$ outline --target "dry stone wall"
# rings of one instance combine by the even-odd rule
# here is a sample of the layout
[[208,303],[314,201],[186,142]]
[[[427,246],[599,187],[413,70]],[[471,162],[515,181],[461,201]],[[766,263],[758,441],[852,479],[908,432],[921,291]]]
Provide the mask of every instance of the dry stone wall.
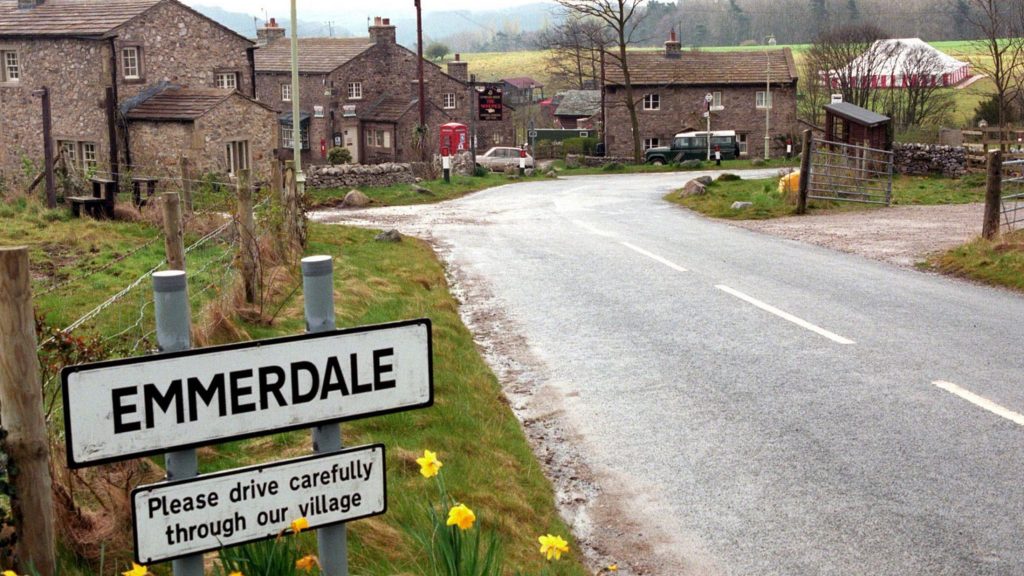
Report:
[[314,188],[350,188],[390,186],[397,184],[410,184],[416,181],[410,164],[404,163],[385,163],[374,165],[362,165],[312,166],[308,167],[306,186]]
[[912,144],[897,143],[893,145],[895,171],[901,174],[917,175],[940,174],[949,177],[958,177],[966,174],[967,170],[966,148],[924,144]]

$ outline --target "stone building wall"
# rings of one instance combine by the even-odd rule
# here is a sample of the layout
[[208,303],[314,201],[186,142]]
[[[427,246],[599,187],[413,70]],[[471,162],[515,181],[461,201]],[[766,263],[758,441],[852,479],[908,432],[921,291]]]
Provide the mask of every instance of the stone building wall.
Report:
[[411,165],[407,163],[386,163],[373,165],[350,165],[328,166],[318,165],[309,167],[306,174],[307,178],[306,186],[313,188],[352,188],[389,186],[397,184],[412,184],[415,180]]
[[109,84],[109,47],[105,41],[68,39],[34,40],[11,40],[0,37],[0,47],[18,51],[21,77],[18,82],[0,82],[0,169],[7,180],[22,180],[22,159],[27,159],[42,167],[43,161],[41,98],[32,95],[33,90],[42,86],[50,87],[54,140],[59,141],[94,142],[97,146],[97,159],[102,166],[108,166],[109,146],[107,118],[105,108],[105,89]]
[[172,181],[180,176],[180,159],[184,156],[194,160],[195,126],[193,122],[170,122],[132,121],[129,125],[129,136],[132,146],[134,166],[131,171],[131,176],[142,176],[160,179],[158,190],[162,191],[179,189],[178,184]]
[[[765,89],[763,84],[737,87],[704,86],[670,87],[634,87],[641,143],[644,139],[658,138],[663,146],[668,144],[676,133],[692,130],[699,131],[706,130],[706,119],[702,117],[705,95],[709,92],[721,92],[724,110],[712,113],[711,130],[736,130],[738,138],[742,135],[747,138],[747,157],[763,157],[765,126],[765,109],[756,107],[756,93]],[[608,156],[631,156],[633,144],[629,114],[625,104],[625,89],[606,87],[606,139]],[[773,106],[770,112],[770,133],[772,137],[772,156],[785,154],[784,144],[777,142],[774,137],[798,134],[795,85],[773,86],[771,92]],[[660,110],[644,111],[642,101],[645,94],[657,93],[660,98]]]
[[894,170],[901,174],[919,175],[940,174],[949,177],[958,177],[967,174],[967,154],[965,148],[948,146],[906,143],[893,143]]
[[115,30],[117,47],[136,46],[141,47],[142,75],[140,80],[125,80],[119,58],[119,98],[124,99],[134,96],[147,86],[166,81],[194,88],[215,87],[215,72],[234,72],[238,73],[239,91],[248,96],[252,94],[251,72],[247,50],[253,43],[195,12],[175,2],[164,2]]
[[274,150],[278,147],[277,116],[275,112],[256,103],[237,95],[230,98],[197,120],[195,133],[197,140],[195,165],[203,172],[227,173],[228,169],[225,147],[227,142],[234,140],[247,140],[249,144],[250,168],[255,178],[269,179],[274,160]]

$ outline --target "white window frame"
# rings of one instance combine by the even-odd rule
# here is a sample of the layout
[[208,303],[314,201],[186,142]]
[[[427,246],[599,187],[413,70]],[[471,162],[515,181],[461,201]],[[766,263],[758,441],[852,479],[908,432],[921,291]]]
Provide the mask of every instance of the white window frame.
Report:
[[444,109],[456,109],[456,93],[445,93],[443,96]]
[[743,133],[737,133],[737,141],[739,149],[739,154],[742,158],[748,155],[748,135]]
[[390,136],[390,131],[388,130],[384,130],[383,133],[383,144],[384,148],[390,149],[391,147]]
[[226,141],[225,148],[229,174],[234,175],[240,170],[248,170],[250,165],[249,150],[249,144],[247,140]]
[[347,100],[361,100],[363,97],[362,82],[347,82]]
[[648,111],[656,111],[660,110],[660,95],[656,93],[648,94],[643,96],[643,110]]
[[291,89],[291,84],[287,83],[283,83],[281,86],[281,100],[284,102],[289,102],[292,100]]
[[645,138],[643,144],[643,149],[646,150],[660,146],[660,138]]
[[712,105],[714,107],[722,107],[722,92],[717,91],[713,92]]
[[[758,109],[768,109],[772,108],[772,98],[769,94],[766,98],[767,91],[757,91],[755,98],[755,107]],[[767,99],[767,105],[764,104]]]
[[137,80],[141,79],[141,60],[139,47],[135,46],[127,46],[121,48],[121,62],[123,74],[123,78],[127,80]]
[[20,60],[17,51],[13,50],[0,50],[0,81],[5,82],[20,82],[21,74]]
[[98,147],[95,142],[81,142],[81,152],[82,166],[86,173],[95,169],[98,165],[98,159],[97,155]]
[[215,75],[215,87],[222,89],[238,90],[238,72],[217,72]]
[[[286,149],[294,149],[293,134],[292,124],[285,125],[281,124],[281,137],[282,147]],[[309,150],[309,137],[308,128],[302,128],[300,125],[301,139],[301,150]]]

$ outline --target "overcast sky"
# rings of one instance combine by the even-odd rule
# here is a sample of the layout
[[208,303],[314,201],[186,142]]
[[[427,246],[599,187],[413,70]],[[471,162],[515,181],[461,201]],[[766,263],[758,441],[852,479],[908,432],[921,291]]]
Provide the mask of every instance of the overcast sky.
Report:
[[[333,6],[320,0],[297,0],[297,9],[300,20],[318,20],[319,15],[332,14],[342,14],[361,17],[381,15],[413,13],[414,0],[375,0],[369,3],[357,2],[350,0]],[[265,9],[268,15],[282,15],[286,17],[290,11],[290,0],[185,0],[186,4],[195,5],[218,6],[226,10],[246,13],[262,17]],[[546,1],[544,0],[490,0],[484,3],[479,0],[421,0],[424,11],[432,11],[466,9],[499,9]]]

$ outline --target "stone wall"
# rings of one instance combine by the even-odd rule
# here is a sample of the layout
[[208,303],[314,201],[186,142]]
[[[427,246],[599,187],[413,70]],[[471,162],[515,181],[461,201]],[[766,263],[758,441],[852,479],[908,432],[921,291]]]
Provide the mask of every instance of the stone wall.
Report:
[[166,81],[195,88],[215,87],[215,74],[219,72],[236,72],[238,81],[238,90],[248,96],[252,95],[251,69],[246,51],[253,43],[194,11],[176,2],[164,2],[147,11],[116,30],[118,46],[139,46],[141,51],[141,80],[124,80],[119,58],[119,96],[122,100],[134,96],[147,86]]
[[[644,139],[657,138],[662,146],[668,145],[675,134],[687,130],[706,130],[706,119],[702,118],[704,96],[708,91],[721,92],[724,111],[713,112],[711,130],[736,130],[737,138],[746,137],[748,158],[763,157],[766,109],[756,107],[756,93],[765,89],[764,83],[759,85],[739,86],[716,86],[660,87],[634,86],[641,144]],[[629,114],[625,106],[625,89],[607,87],[606,102],[607,125],[606,142],[608,155],[629,156],[633,148]],[[771,90],[773,106],[770,112],[770,132],[772,136],[772,155],[777,157],[785,153],[784,146],[773,138],[779,135],[794,135],[798,133],[795,85],[779,86],[773,84]],[[644,95],[655,93],[660,97],[660,110],[643,110],[642,101]]]
[[374,165],[362,165],[356,164],[332,166],[309,166],[306,173],[306,186],[312,188],[353,188],[391,186],[397,184],[410,184],[416,182],[410,164],[404,163],[387,163]]
[[948,177],[958,177],[967,173],[967,162],[966,149],[962,147],[941,146],[941,145],[895,143],[893,147],[894,157],[894,170],[901,174],[919,175],[934,174],[941,174]]

